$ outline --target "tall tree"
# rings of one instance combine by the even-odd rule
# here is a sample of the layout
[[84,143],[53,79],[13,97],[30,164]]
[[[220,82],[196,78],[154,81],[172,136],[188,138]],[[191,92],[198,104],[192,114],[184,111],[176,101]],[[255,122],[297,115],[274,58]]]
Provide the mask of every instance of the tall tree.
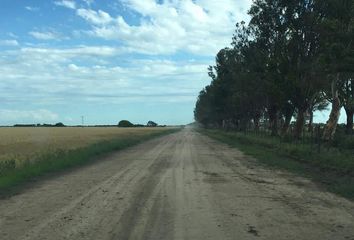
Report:
[[284,16],[284,7],[283,0],[255,0],[249,12],[251,16],[250,27],[255,31],[254,35],[259,49],[262,49],[267,60],[264,64],[263,76],[264,90],[267,97],[267,103],[266,110],[268,114],[272,136],[278,134],[278,123],[280,110],[287,104],[288,95],[286,86],[288,66],[289,62],[286,53],[286,46],[288,39],[288,29],[286,19]]
[[353,73],[354,55],[354,46],[353,42],[354,36],[354,0],[327,0],[322,2],[321,3],[321,9],[324,16],[320,26],[322,39],[321,43],[322,49],[321,61],[325,72],[328,74],[331,88],[332,109],[324,132],[323,137],[326,141],[332,139],[336,130],[337,125],[342,104],[345,104],[348,111],[349,119],[350,123],[351,107],[351,89],[349,81],[352,81],[348,77],[348,73]]
[[288,18],[290,35],[288,47],[289,57],[291,64],[290,77],[292,92],[290,95],[290,100],[296,108],[297,112],[295,131],[295,137],[299,138],[302,133],[305,121],[305,114],[309,109],[314,100],[325,84],[325,82],[319,73],[320,73],[317,61],[320,51],[319,43],[320,37],[319,33],[316,30],[321,19],[321,15],[317,7],[317,1],[313,0],[294,0],[290,1],[285,1],[287,7],[285,17]]
[[339,90],[339,94],[340,98],[345,110],[347,118],[346,125],[346,131],[349,135],[353,133],[353,125],[354,105],[354,80],[353,76],[348,76],[344,79],[346,79],[343,83]]

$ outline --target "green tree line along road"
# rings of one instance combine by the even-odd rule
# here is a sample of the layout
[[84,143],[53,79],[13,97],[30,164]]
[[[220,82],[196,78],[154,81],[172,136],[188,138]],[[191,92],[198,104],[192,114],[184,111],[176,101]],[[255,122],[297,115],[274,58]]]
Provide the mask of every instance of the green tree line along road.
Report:
[[[354,96],[354,80],[353,76],[354,68],[354,0],[255,0],[248,12],[250,16],[250,23],[238,22],[232,41],[232,47],[220,50],[216,57],[216,66],[209,66],[209,75],[212,79],[211,83],[200,92],[195,109],[195,119],[206,127],[231,128],[240,130],[249,129],[257,130],[263,127],[273,135],[279,135],[284,136],[290,133],[296,139],[301,139],[305,129],[313,132],[313,113],[318,110],[323,110],[330,106],[331,110],[327,123],[321,130],[321,138],[325,141],[332,141],[335,135],[341,108],[344,107],[347,116],[346,133],[352,134],[353,130]],[[290,123],[295,118],[295,124]]]

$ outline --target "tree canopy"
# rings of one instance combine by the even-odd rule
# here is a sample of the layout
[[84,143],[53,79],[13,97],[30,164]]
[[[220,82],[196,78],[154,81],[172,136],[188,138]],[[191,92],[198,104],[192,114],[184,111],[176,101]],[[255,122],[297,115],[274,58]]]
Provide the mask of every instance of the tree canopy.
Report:
[[122,120],[118,123],[118,127],[134,127],[134,124],[127,120]]
[[327,124],[328,137],[332,137],[338,120],[340,108],[344,106],[348,118],[347,126],[351,133],[353,126],[354,100],[354,81],[353,77],[354,67],[354,0],[255,0],[248,12],[251,18],[250,23],[241,22],[237,24],[230,48],[221,49],[216,57],[216,64],[208,68],[211,84],[207,86],[200,92],[194,112],[196,121],[206,126],[243,129],[251,127],[255,129],[259,128],[260,122],[265,123],[273,135],[283,134],[287,133],[291,120],[296,119],[294,135],[300,138],[307,118],[312,125],[313,111],[325,109],[329,102],[332,102],[332,112]]

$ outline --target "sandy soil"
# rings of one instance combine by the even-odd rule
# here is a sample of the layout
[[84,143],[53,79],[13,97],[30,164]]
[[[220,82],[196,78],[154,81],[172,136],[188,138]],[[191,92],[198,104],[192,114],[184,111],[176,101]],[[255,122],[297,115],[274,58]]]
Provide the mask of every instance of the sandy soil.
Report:
[[185,129],[181,132],[150,141],[124,151],[113,154],[97,163],[37,183],[17,195],[0,200],[0,239],[36,239],[80,239],[165,239],[219,240],[226,239],[354,239],[354,203],[322,190],[310,181],[285,172],[266,169],[256,165],[254,161],[237,150],[216,142],[189,129]]

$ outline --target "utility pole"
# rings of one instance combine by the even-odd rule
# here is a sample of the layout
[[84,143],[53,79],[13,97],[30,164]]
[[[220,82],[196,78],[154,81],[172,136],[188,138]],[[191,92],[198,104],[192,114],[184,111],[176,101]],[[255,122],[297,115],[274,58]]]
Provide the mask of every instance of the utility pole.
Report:
[[84,116],[81,116],[81,126],[84,127]]

